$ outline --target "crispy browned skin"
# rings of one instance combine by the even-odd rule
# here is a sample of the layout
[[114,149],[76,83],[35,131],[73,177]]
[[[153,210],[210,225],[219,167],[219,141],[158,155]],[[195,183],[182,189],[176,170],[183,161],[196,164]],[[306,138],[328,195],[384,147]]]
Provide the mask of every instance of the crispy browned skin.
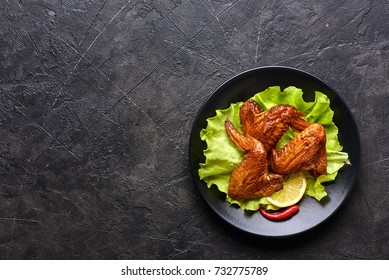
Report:
[[273,148],[269,154],[269,164],[272,171],[278,174],[286,174],[295,173],[303,171],[311,171],[311,174],[315,177],[326,173],[327,162],[326,155],[326,135],[323,126],[319,124],[312,124],[295,137],[281,149]]
[[242,128],[244,135],[249,135],[257,139],[258,133],[259,132],[260,134],[259,127],[260,125],[263,120],[263,112],[261,108],[257,102],[251,99],[248,99],[240,108],[240,116],[242,127]]
[[[227,133],[236,146],[246,153],[242,161],[231,174],[228,191],[229,195],[235,199],[248,199],[271,195],[282,188],[282,182],[286,175],[309,170],[313,176],[317,177],[326,173],[327,160],[326,155],[326,136],[323,126],[319,124],[311,124],[305,120],[304,114],[290,105],[277,105],[266,111],[262,110],[256,101],[248,100],[239,108],[243,134],[236,130],[227,118],[225,125]],[[281,149],[277,149],[276,144],[283,135],[289,128],[300,133]]]
[[244,199],[255,198],[264,196],[268,196],[281,189],[282,185],[283,175],[272,174],[268,172],[267,152],[261,142],[250,136],[245,136],[235,129],[230,121],[227,119],[225,122],[226,131],[231,139],[237,146],[240,149],[246,153],[241,163],[233,171],[230,178],[228,192],[231,197],[235,199]]
[[[318,124],[314,125],[308,130],[303,133],[311,124],[304,119],[305,117],[303,113],[292,106],[283,104],[277,105],[263,112],[259,105],[256,101],[249,99],[240,108],[240,114],[243,133],[248,135],[262,142],[266,151],[271,151],[271,166],[274,173],[285,174],[309,170],[315,178],[326,173],[326,166],[327,164],[325,146],[326,136],[323,127]],[[301,132],[290,144],[280,151],[274,150],[279,140],[290,127],[297,132]]]
[[253,100],[248,100],[240,107],[240,115],[243,133],[252,137],[262,142],[266,151],[268,151],[275,147],[275,146],[279,140],[290,127],[295,131],[300,132],[311,124],[304,119],[304,114],[292,106],[283,104],[277,105],[263,112],[257,102]]

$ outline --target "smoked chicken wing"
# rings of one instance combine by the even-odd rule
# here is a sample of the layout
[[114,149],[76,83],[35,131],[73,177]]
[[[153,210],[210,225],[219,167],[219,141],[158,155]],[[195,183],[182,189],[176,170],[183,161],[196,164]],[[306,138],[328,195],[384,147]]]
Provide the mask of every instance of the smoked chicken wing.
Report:
[[297,173],[303,171],[311,171],[311,174],[315,177],[326,173],[327,160],[326,159],[326,135],[323,126],[319,124],[312,124],[295,137],[281,149],[273,148],[269,154],[269,164],[272,171],[278,174],[284,174]]
[[246,153],[242,161],[234,170],[231,175],[229,183],[228,194],[235,199],[247,199],[268,196],[281,189],[284,176],[268,172],[268,167],[267,154],[262,143],[250,136],[245,136],[235,129],[230,121],[227,119],[225,122],[226,131],[230,138],[237,146],[240,149]]
[[[290,105],[277,105],[265,111],[263,111],[255,100],[248,100],[239,108],[243,134],[236,130],[228,119],[224,122],[226,130],[230,138],[240,150],[245,152],[243,160],[233,171],[230,178],[228,192],[233,199],[248,199],[271,195],[282,188],[282,181],[288,174],[306,171],[310,171],[314,178],[326,173],[327,160],[326,155],[326,135],[323,126],[319,124],[311,124],[305,120],[304,114]],[[276,146],[279,140],[290,127],[299,134],[279,150]]]
[[[280,174],[286,174],[304,171],[310,171],[315,178],[326,173],[326,167],[327,163],[325,146],[326,138],[324,128],[319,124],[312,125],[304,119],[305,115],[294,107],[289,105],[282,104],[274,106],[264,112],[256,101],[249,99],[240,107],[240,116],[242,125],[242,129],[245,135],[249,135],[263,143],[265,150],[270,153],[270,165],[273,172]],[[301,133],[291,143],[278,152],[276,145],[280,139],[289,128]]]
[[262,110],[256,101],[249,99],[240,107],[240,115],[243,133],[249,135],[263,143],[266,151],[273,149],[279,140],[290,127],[295,131],[300,132],[311,124],[304,119],[304,114],[292,106],[283,104],[277,105],[263,112]]

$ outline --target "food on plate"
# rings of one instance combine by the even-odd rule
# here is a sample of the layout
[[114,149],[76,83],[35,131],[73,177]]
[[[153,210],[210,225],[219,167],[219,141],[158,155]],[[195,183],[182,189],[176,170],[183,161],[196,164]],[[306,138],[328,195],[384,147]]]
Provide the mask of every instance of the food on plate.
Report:
[[[305,115],[292,106],[282,104],[274,106],[263,112],[253,99],[244,103],[240,108],[240,115],[243,134],[236,130],[227,118],[225,124],[227,134],[237,147],[245,153],[244,157],[242,161],[231,174],[228,191],[229,195],[235,199],[245,199],[271,195],[282,188],[282,182],[285,176],[281,176],[304,171],[312,171],[312,176],[317,177],[326,173],[326,162],[325,148],[326,136],[323,126],[319,124],[311,124],[304,120]],[[281,149],[277,149],[275,146],[290,126],[294,131],[302,131]],[[270,155],[269,161],[270,165],[268,163],[268,150]],[[269,167],[273,172],[269,172]]]
[[257,198],[258,197],[269,196],[282,188],[283,175],[268,173],[268,166],[267,153],[262,143],[251,136],[245,136],[235,129],[229,120],[227,118],[225,125],[227,133],[231,139],[245,154],[241,163],[239,163],[232,173],[230,179],[228,193],[232,198],[237,199]]
[[296,203],[295,205],[290,206],[280,211],[272,212],[267,211],[262,207],[259,208],[259,212],[266,218],[273,221],[280,221],[285,220],[290,218],[294,215],[299,211],[299,207]]
[[295,131],[300,132],[311,124],[304,119],[304,114],[292,106],[285,104],[281,104],[274,106],[263,112],[257,102],[249,98],[240,108],[240,115],[243,133],[253,137],[262,142],[265,147],[265,150],[268,151],[275,147],[280,139],[289,128],[291,128]]
[[[268,168],[267,175],[275,174],[274,168],[280,173],[284,172],[289,173],[291,169],[289,165],[295,159],[287,150],[294,146],[302,149],[306,140],[296,140],[288,145],[291,140],[301,134],[303,130],[315,123],[320,125],[324,128],[326,139],[325,146],[326,172],[321,175],[322,169],[301,172],[306,179],[306,188],[304,194],[312,197],[319,201],[327,195],[326,187],[333,187],[329,184],[325,187],[323,183],[334,181],[340,169],[346,164],[350,164],[348,154],[342,151],[342,147],[338,140],[338,130],[332,119],[334,113],[330,107],[330,101],[326,95],[316,91],[314,100],[308,102],[304,100],[302,90],[292,86],[282,89],[277,86],[273,86],[252,96],[249,101],[233,103],[227,108],[216,110],[215,115],[207,119],[207,126],[201,130],[200,135],[201,139],[206,142],[207,148],[203,151],[205,159],[204,163],[200,163],[199,176],[210,188],[214,186],[221,192],[226,193],[226,201],[232,204],[237,204],[241,209],[255,211],[262,207],[268,210],[275,210],[279,209],[266,199],[274,195],[240,199],[233,198],[228,192],[231,175],[239,165],[248,162],[244,159],[254,154],[250,152],[256,150],[255,157],[262,157],[265,152],[269,157],[266,163]],[[316,161],[316,166],[323,166],[323,144],[310,144],[322,152],[315,155],[310,161]],[[251,139],[261,138],[264,131],[270,131],[272,136],[263,140],[262,147]],[[236,138],[233,142],[226,129],[226,118],[231,124],[230,135],[235,134]],[[320,128],[313,127],[313,135],[322,139]],[[263,117],[268,114],[267,123],[272,123],[271,127],[266,126],[260,121]],[[265,170],[263,162],[254,168]],[[312,135],[312,130],[307,135],[299,138],[309,139]],[[304,161],[301,157],[295,167]],[[309,162],[304,162],[304,167],[309,166]],[[286,173],[277,175],[287,177]],[[297,167],[293,172],[300,171]],[[289,164],[283,160],[290,160]],[[278,192],[285,192],[283,188]]]
[[316,178],[326,173],[327,164],[326,153],[326,135],[323,126],[319,124],[312,124],[302,131],[281,149],[273,149],[270,151],[269,158],[270,168],[276,173],[285,175],[292,173],[296,173],[304,171],[308,171]]
[[269,203],[280,208],[284,208],[298,203],[303,196],[306,190],[306,186],[307,184],[306,179],[303,172],[292,174],[283,181],[283,186],[282,190],[276,192],[266,198]]

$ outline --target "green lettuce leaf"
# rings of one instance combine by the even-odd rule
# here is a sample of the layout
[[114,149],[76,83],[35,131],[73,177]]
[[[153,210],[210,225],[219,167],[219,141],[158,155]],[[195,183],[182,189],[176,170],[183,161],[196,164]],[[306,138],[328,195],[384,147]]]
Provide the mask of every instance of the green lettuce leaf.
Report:
[[[327,140],[326,144],[327,154],[327,175],[322,175],[315,179],[306,171],[307,183],[306,195],[313,197],[319,201],[328,194],[325,189],[323,183],[334,181],[340,168],[346,164],[350,164],[348,154],[342,151],[342,147],[338,140],[338,129],[332,120],[334,112],[330,109],[330,102],[327,96],[320,92],[315,91],[315,100],[312,102],[305,102],[303,98],[303,93],[301,89],[291,86],[281,91],[281,87],[274,86],[254,95],[252,98],[265,110],[279,104],[289,104],[301,111],[306,115],[306,120],[312,123],[321,123],[325,128]],[[239,112],[243,102],[232,103],[229,108],[225,109],[216,110],[216,115],[207,119],[207,127],[200,132],[201,139],[207,143],[207,148],[204,153],[206,159],[205,162],[200,164],[199,173],[200,179],[204,180],[209,188],[215,184],[219,190],[226,194],[226,200],[232,204],[238,204],[241,209],[256,211],[262,205],[268,209],[274,209],[264,198],[245,200],[235,200],[228,196],[228,191],[229,179],[232,172],[241,161],[243,157],[244,153],[237,149],[235,145],[230,140],[225,130],[224,123],[226,118],[229,118],[238,131],[241,127]],[[281,147],[290,141],[297,134],[290,129],[280,140],[277,146]]]

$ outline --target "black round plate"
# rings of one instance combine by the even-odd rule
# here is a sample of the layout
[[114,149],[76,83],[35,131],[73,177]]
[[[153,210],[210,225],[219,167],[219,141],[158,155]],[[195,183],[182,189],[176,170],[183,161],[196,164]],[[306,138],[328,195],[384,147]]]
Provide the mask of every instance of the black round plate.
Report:
[[[189,150],[189,158],[191,171],[194,182],[202,196],[210,207],[224,220],[234,226],[246,232],[261,236],[274,237],[283,237],[295,235],[311,229],[317,226],[333,215],[346,199],[352,189],[355,182],[360,160],[360,146],[358,130],[350,110],[336,91],[326,83],[318,78],[306,72],[294,68],[278,66],[270,66],[249,70],[238,75],[229,80],[219,87],[204,103],[194,121],[190,137]],[[267,220],[257,211],[244,211],[225,201],[225,194],[219,192],[216,186],[208,188],[205,182],[199,179],[198,171],[200,163],[206,162],[202,151],[206,148],[206,143],[200,139],[200,130],[206,127],[206,119],[215,115],[215,110],[227,108],[233,103],[246,100],[258,92],[262,91],[269,87],[278,85],[283,89],[289,86],[295,86],[302,89],[305,101],[314,101],[314,91],[319,91],[327,95],[330,100],[330,106],[334,112],[334,122],[339,129],[339,141],[344,147],[343,151],[349,154],[351,164],[340,170],[336,180],[326,186],[328,196],[319,201],[306,196],[301,200],[299,213],[288,220],[277,222]]]

